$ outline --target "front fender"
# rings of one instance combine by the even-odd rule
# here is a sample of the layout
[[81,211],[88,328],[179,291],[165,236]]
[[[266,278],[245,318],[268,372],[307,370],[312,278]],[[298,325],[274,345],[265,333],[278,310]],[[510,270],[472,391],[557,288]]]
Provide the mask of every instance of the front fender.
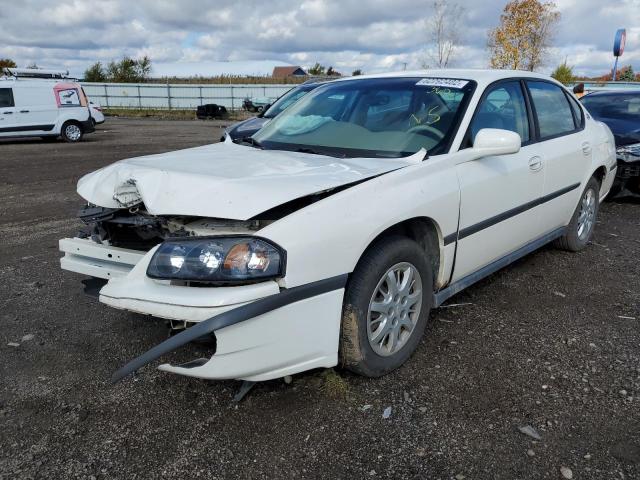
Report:
[[441,277],[449,277],[455,243],[450,242],[445,246],[444,237],[455,238],[458,222],[459,188],[455,170],[449,164],[447,156],[431,158],[419,164],[395,170],[349,188],[295,212],[260,230],[259,234],[276,242],[287,250],[287,273],[281,286],[290,287],[351,272],[367,247],[383,231],[405,220],[420,217],[426,217],[434,221],[439,231],[441,250]]

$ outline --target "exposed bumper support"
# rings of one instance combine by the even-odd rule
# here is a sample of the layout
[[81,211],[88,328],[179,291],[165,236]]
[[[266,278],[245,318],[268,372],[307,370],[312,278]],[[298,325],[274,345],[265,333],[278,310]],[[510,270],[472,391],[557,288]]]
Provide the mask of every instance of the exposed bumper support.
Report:
[[122,277],[129,273],[133,268],[144,256],[146,252],[115,247],[98,244],[89,239],[73,238],[59,239],[59,249],[66,254],[60,260],[62,269],[98,278],[107,279]]
[[154,347],[142,355],[129,362],[123,367],[113,374],[112,379],[114,383],[163,355],[172,351],[198,338],[213,332],[245,321],[297,302],[337,290],[344,289],[349,275],[344,274],[335,277],[284,290],[281,293],[264,298],[222,313],[201,322],[189,328],[183,332]]

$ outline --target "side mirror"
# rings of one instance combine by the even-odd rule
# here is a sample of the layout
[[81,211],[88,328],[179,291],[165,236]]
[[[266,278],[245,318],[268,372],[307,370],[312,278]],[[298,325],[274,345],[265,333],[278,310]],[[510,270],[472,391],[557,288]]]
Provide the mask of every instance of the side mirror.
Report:
[[519,152],[521,145],[521,138],[519,134],[511,131],[502,129],[484,128],[479,131],[476,135],[473,146],[474,157],[477,159],[490,156],[513,154]]

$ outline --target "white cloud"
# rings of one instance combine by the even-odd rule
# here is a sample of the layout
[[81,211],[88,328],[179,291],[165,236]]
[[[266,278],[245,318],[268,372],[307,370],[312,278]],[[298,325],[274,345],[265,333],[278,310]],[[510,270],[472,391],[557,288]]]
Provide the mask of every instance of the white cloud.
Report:
[[[149,55],[160,73],[169,65],[180,75],[180,65],[189,63],[191,72],[198,62],[239,61],[277,61],[308,66],[318,62],[347,73],[357,68],[369,72],[420,67],[427,59],[425,21],[431,13],[431,3],[411,0],[257,0],[62,0],[56,3],[45,0],[22,0],[18,2],[5,1],[0,11],[0,56],[13,58],[22,66],[33,62],[44,66],[69,68],[78,76],[94,61],[108,62],[126,55],[134,56]],[[621,60],[622,64],[632,63],[640,72],[640,0],[621,0],[615,3],[596,0],[555,0],[562,15],[548,63],[544,70],[548,71],[565,59],[581,74],[606,73],[613,63],[611,50],[615,29],[627,26],[627,49]],[[457,1],[465,10],[461,34],[462,44],[457,50],[453,66],[485,67],[488,63],[486,48],[487,31],[496,25],[506,0]]]

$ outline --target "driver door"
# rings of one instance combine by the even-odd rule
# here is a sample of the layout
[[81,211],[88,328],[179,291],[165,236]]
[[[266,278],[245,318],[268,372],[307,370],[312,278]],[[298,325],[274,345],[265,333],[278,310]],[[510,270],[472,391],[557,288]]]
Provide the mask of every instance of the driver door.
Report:
[[481,128],[496,128],[514,131],[521,136],[522,146],[519,152],[514,154],[487,157],[456,165],[461,193],[458,241],[453,281],[460,279],[505,256],[540,236],[541,223],[538,219],[535,203],[543,195],[544,183],[544,162],[535,143],[531,144],[534,129],[530,109],[524,93],[523,86],[519,80],[508,80],[493,84],[487,88],[477,108],[467,134],[470,146]]

